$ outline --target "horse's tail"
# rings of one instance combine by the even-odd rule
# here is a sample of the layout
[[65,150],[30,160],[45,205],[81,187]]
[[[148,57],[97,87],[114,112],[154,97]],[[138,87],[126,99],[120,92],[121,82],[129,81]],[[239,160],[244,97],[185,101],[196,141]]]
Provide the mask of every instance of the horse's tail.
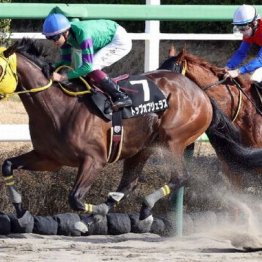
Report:
[[221,159],[222,159],[232,168],[237,169],[241,168],[246,170],[250,170],[262,167],[262,150],[258,149],[253,149],[245,147],[241,144],[240,135],[237,129],[232,123],[224,114],[220,109],[214,100],[210,98],[213,109],[213,118],[211,123],[209,127],[206,131],[208,137],[211,144]]

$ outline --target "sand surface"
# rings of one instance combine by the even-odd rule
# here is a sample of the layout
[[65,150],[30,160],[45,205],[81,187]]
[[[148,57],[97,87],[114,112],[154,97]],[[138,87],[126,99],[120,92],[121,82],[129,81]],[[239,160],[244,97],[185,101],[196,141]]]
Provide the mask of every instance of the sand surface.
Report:
[[[8,237],[1,236],[0,241],[0,261],[99,261],[177,261],[185,262],[194,261],[222,262],[233,261],[241,261],[245,262],[250,261],[262,261],[262,245],[258,248],[257,244],[261,244],[258,239],[246,234],[237,234],[232,232],[227,236],[219,236],[199,234],[180,238],[165,238],[152,234],[135,234],[131,233],[115,236],[92,236],[78,237],[48,236],[29,234],[12,235]],[[246,250],[239,246],[233,246],[236,237],[239,245],[253,245],[253,250]]]

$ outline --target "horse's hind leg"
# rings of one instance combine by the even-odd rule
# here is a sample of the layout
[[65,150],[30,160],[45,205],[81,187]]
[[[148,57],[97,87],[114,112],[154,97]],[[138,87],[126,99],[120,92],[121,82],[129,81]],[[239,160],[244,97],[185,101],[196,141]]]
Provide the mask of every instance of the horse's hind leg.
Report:
[[[171,172],[171,177],[169,183],[165,185],[159,189],[150,194],[146,196],[143,202],[140,213],[140,220],[143,220],[147,218],[152,215],[152,209],[157,201],[158,201],[163,198],[176,192],[180,187],[184,186],[187,181],[189,176],[185,165],[184,156],[183,158],[184,151],[181,150],[180,152],[176,150],[176,153],[172,152],[173,158],[173,168]],[[176,146],[179,147],[179,145]]]
[[44,157],[33,150],[29,152],[19,156],[11,158],[5,160],[2,166],[2,174],[4,177],[5,183],[7,187],[9,193],[9,197],[15,208],[18,217],[22,217],[25,211],[22,207],[22,199],[21,195],[17,191],[15,187],[15,182],[13,176],[13,172],[15,169],[19,169],[39,171],[54,171],[59,170],[61,166],[58,163]]
[[142,151],[141,151],[137,154],[131,158],[125,160],[124,163],[123,175],[122,177],[117,191],[120,191],[124,193],[126,198],[127,196],[128,198],[129,193],[133,192],[137,186],[138,180],[139,179],[141,175],[145,164],[148,159],[151,155],[152,153],[151,149],[146,149]]

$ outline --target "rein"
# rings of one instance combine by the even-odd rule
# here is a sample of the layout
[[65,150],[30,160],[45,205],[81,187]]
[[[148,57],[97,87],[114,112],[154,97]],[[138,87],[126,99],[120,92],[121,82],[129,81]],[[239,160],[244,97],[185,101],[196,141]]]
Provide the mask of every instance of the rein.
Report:
[[[79,77],[79,78],[83,83],[86,86],[87,90],[81,91],[71,91],[62,86],[62,85],[59,81],[58,83],[61,89],[67,94],[71,96],[77,96],[91,93],[91,89],[92,89],[90,85],[88,83],[83,77]],[[57,72],[62,69],[65,68],[72,69],[72,67],[65,65],[63,65],[61,66],[57,68],[56,68],[55,72]]]
[[15,92],[9,95],[17,94],[20,95],[18,94],[30,93],[34,93],[42,91],[47,89],[52,85],[53,81],[51,80],[48,81],[50,82],[46,85],[41,87],[37,87],[29,90],[19,91]]
[[[242,89],[236,80],[232,79],[233,81],[236,85],[239,91],[239,96],[237,109],[233,117],[232,122],[235,122],[242,106],[242,103],[243,93],[255,107],[259,112],[261,115],[261,112],[256,106]],[[203,91],[207,91],[208,89],[216,86],[225,82],[227,78],[222,78],[224,79],[219,80],[214,83],[208,85],[204,87],[200,87]],[[185,61],[181,63],[183,64],[181,70],[181,72],[184,76],[186,73],[187,67],[187,63],[185,59]]]
[[246,93],[242,88],[238,82],[234,79],[231,80],[235,83],[235,84],[241,93],[243,93],[250,103],[254,106],[258,113],[262,116],[262,112],[256,105],[252,100]]
[[202,90],[207,91],[208,89],[223,83],[225,82],[227,78],[223,78],[222,80],[217,81],[214,83],[208,85],[204,87],[201,87]]
[[[16,95],[30,93],[34,93],[43,91],[47,89],[52,86],[54,80],[50,79],[47,85],[46,85],[39,87],[33,88],[29,90],[17,91],[10,93],[1,93],[1,100],[9,98],[12,95]],[[79,77],[80,79],[86,87],[88,89],[84,91],[71,91],[67,89],[59,82],[58,83],[61,89],[67,94],[71,96],[77,96],[89,93],[91,93],[91,87],[85,79],[81,77]],[[6,63],[6,67],[1,76],[0,81],[1,82],[4,77],[5,72],[7,67],[9,67],[16,81],[16,86],[18,81],[17,73],[15,72],[10,64],[10,63],[9,59],[5,58],[4,56],[0,56]],[[56,69],[55,72],[57,72],[63,68],[66,68],[73,69],[69,66],[63,65],[65,66],[61,66]],[[24,57],[32,63],[32,61],[27,58],[28,57],[22,56]],[[15,67],[16,69],[16,64]]]

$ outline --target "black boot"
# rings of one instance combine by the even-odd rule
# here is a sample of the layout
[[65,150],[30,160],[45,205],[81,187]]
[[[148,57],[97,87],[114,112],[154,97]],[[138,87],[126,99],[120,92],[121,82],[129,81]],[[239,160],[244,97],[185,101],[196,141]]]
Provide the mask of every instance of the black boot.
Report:
[[106,76],[99,84],[99,88],[106,93],[109,94],[112,99],[113,103],[114,110],[117,110],[121,108],[130,106],[132,105],[132,101],[129,96],[119,90],[119,86],[114,82],[113,82],[111,78],[107,77]]

